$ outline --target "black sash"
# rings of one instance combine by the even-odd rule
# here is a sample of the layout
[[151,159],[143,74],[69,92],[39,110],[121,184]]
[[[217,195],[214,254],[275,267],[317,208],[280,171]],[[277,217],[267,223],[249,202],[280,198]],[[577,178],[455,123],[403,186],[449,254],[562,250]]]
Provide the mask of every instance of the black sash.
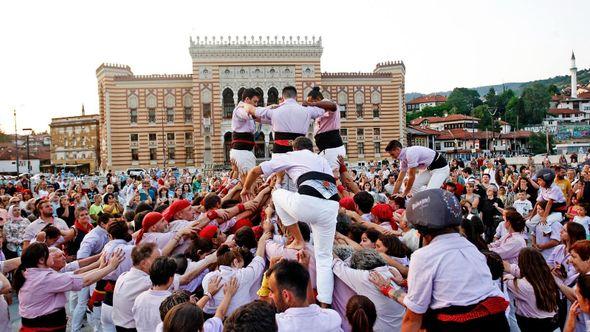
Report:
[[340,134],[340,130],[336,130],[328,131],[316,134],[314,137],[317,146],[320,151],[323,151],[330,148],[336,148],[344,145]]
[[236,131],[232,132],[232,137],[231,148],[237,150],[246,150],[250,151],[254,148],[255,142],[253,133],[247,132],[234,132]]
[[[298,193],[304,195],[312,196],[317,198],[338,201],[340,197],[336,188],[336,182],[333,176],[320,172],[311,171],[313,172],[308,172],[300,176],[297,181],[298,189]],[[323,182],[323,187],[319,189],[327,195],[324,195],[317,189],[312,186],[304,183],[310,180],[317,180]]]
[[273,153],[285,153],[293,151],[292,145],[294,140],[298,137],[302,137],[306,135],[297,133],[279,132],[274,132],[274,139],[275,141],[273,145]]
[[429,170],[439,169],[444,167],[448,165],[446,160],[442,155],[437,152],[435,152],[435,156],[432,162],[427,168]]
[[65,332],[65,330],[67,323],[66,313],[65,308],[62,308],[57,311],[52,313],[40,316],[33,318],[29,318],[21,317],[22,326],[29,328],[54,328],[57,332],[61,326]]

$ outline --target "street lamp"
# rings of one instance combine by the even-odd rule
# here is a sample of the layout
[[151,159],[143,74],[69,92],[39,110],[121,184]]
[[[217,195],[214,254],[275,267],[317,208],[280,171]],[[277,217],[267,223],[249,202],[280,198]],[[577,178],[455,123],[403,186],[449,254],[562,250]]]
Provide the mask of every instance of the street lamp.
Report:
[[29,138],[32,133],[33,133],[33,129],[29,128],[23,128],[22,130],[29,133],[26,133],[26,141],[27,159],[27,170],[30,175],[31,173],[31,168],[30,153]]
[[[486,108],[487,112],[490,114],[492,122],[492,146],[496,145],[495,144],[494,126],[494,121],[495,121],[494,117],[497,112],[498,109],[497,108],[491,109],[490,108]],[[488,150],[489,148],[489,143],[488,145]],[[486,135],[487,136],[490,134]]]

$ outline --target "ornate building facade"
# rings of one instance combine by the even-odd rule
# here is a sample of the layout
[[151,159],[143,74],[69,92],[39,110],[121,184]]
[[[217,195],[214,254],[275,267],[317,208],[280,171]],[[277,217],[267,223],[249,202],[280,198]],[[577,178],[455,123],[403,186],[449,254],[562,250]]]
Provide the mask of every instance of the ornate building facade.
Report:
[[50,124],[51,145],[50,149],[51,163],[54,168],[59,169],[63,168],[72,171],[88,174],[98,170],[100,153],[99,142],[99,115],[95,114],[91,115],[86,115],[82,111],[82,115],[76,116],[53,118]]
[[[320,86],[325,97],[338,103],[342,118],[342,135],[347,147],[349,162],[354,163],[381,159],[382,150],[390,139],[405,139],[405,112],[404,95],[405,67],[402,62],[379,63],[371,73],[321,73],[322,38],[253,38],[198,38],[190,40],[189,50],[192,60],[192,73],[177,75],[136,75],[125,65],[102,64],[97,70],[101,134],[100,139],[101,169],[121,170],[130,167],[196,167],[227,164],[231,137],[231,114],[244,88],[255,87],[263,96],[259,106],[277,103],[282,89],[288,85],[296,86],[300,103],[314,86]],[[261,160],[268,158],[273,142],[270,126],[263,125],[258,133],[255,154]]]

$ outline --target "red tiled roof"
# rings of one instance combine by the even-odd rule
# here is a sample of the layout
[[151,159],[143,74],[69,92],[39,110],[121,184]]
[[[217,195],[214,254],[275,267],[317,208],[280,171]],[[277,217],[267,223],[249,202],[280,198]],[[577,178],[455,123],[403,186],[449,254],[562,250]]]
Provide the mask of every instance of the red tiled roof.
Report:
[[441,132],[436,130],[424,127],[418,127],[409,125],[408,127],[421,132],[428,135],[437,135],[441,133]]
[[501,134],[494,132],[488,131],[484,131],[470,132],[460,128],[448,130],[443,131],[436,137],[438,141],[439,140],[476,140],[490,138],[499,138]]
[[585,92],[578,94],[578,99],[590,99],[590,91],[586,92]]
[[552,115],[569,114],[581,114],[582,112],[578,110],[568,109],[564,109],[566,108],[561,109],[557,108],[559,109],[549,109],[547,112]]
[[530,131],[520,130],[518,131],[511,132],[504,134],[500,134],[501,138],[506,139],[510,139],[529,138],[532,134],[532,132]]
[[551,98],[552,101],[560,101],[565,98],[564,97],[563,95],[553,95]]
[[408,102],[407,104],[418,104],[425,103],[438,102],[442,102],[440,103],[446,102],[446,97],[442,95],[425,95],[427,96],[423,96],[415,98]]
[[429,117],[419,118],[415,119],[410,122],[411,125],[418,125],[422,123],[422,122],[426,120],[430,123],[440,123],[444,122],[463,121],[470,120],[475,121],[479,121],[480,119],[478,118],[465,115],[461,114],[451,114],[451,115],[440,117]]

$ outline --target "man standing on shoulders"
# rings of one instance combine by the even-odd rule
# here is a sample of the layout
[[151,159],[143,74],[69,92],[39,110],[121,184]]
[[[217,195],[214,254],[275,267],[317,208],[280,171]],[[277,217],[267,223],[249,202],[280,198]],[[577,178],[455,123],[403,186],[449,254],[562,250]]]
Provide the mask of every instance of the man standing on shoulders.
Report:
[[338,201],[339,197],[332,171],[327,161],[313,152],[313,145],[310,139],[303,137],[298,137],[293,144],[294,151],[288,153],[276,155],[269,161],[264,162],[254,168],[248,173],[241,196],[250,196],[249,188],[259,176],[264,175],[268,177],[275,173],[283,171],[297,184],[298,192],[293,192],[283,189],[276,189],[272,194],[272,198],[277,214],[288,232],[294,239],[288,247],[297,250],[303,249],[305,242],[298,225],[299,221],[307,223],[311,226],[313,237],[317,276],[318,301],[331,305],[333,292],[332,251],[336,227],[336,223],[339,207]]
[[[437,152],[428,148],[420,146],[413,146],[404,148],[400,142],[396,140],[390,141],[385,150],[391,157],[400,161],[400,172],[395,184],[393,191],[394,195],[398,193],[407,173],[408,181],[401,196],[409,196],[426,189],[440,188],[448,177],[450,173],[450,169],[445,158]],[[417,175],[419,169],[422,171]]]
[[249,88],[244,90],[241,97],[242,99],[235,108],[232,114],[232,119],[231,123],[232,131],[232,137],[230,155],[230,160],[234,160],[240,173],[245,173],[256,166],[256,158],[253,152],[255,144],[255,139],[254,135],[256,128],[255,118],[243,108],[247,105],[254,107],[258,104],[260,97],[259,93],[254,88]]
[[309,93],[307,97],[307,102],[317,105],[322,105],[330,112],[325,112],[323,116],[319,117],[315,120],[314,137],[320,155],[326,158],[335,174],[339,174],[338,170],[339,168],[338,156],[346,157],[346,150],[340,134],[340,112],[338,112],[336,104],[330,101],[324,99],[319,87],[314,87]]

